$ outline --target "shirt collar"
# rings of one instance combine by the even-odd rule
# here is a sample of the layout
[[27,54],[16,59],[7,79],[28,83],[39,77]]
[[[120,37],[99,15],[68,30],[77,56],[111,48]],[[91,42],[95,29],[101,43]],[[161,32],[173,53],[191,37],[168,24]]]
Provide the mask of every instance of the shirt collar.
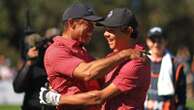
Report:
[[54,38],[54,42],[57,42],[57,44],[62,45],[69,46],[67,47],[73,48],[77,47],[81,47],[84,45],[82,43],[76,40],[70,39],[66,39],[61,36],[57,36]]

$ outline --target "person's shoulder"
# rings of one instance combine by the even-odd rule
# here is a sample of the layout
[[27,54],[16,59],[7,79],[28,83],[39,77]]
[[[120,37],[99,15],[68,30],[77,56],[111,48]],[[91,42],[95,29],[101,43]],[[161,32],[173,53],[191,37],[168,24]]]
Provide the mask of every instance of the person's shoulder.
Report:
[[[130,76],[139,77],[141,76],[142,78],[143,76],[148,77],[150,72],[150,66],[145,65],[141,62],[143,61],[137,60],[133,60],[126,62],[121,68],[119,72],[123,75],[127,77],[132,77]],[[142,76],[142,73],[146,73],[144,74]]]
[[70,50],[70,49],[63,47],[65,46],[58,45],[54,43],[50,45],[46,50],[46,54],[55,54],[55,55],[63,53],[64,54],[72,52]]
[[126,63],[128,65],[147,65],[145,64],[150,63],[150,59],[147,57],[141,57],[143,58],[139,58],[131,60]]
[[132,70],[138,69],[143,66],[143,61],[140,59],[136,59],[128,61],[123,64],[122,69],[127,70],[134,69]]

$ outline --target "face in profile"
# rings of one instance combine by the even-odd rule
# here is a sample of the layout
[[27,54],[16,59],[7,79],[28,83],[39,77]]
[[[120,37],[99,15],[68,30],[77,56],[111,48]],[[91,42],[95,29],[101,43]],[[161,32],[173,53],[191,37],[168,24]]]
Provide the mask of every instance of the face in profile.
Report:
[[91,39],[93,32],[94,27],[92,22],[86,20],[80,19],[81,20],[77,20],[74,24],[74,31],[75,35],[77,38],[77,40],[83,43],[88,43]]
[[115,49],[121,50],[127,47],[129,42],[129,35],[123,32],[122,32],[120,28],[105,28],[104,36],[107,41],[108,45],[109,45],[110,49],[114,50]]

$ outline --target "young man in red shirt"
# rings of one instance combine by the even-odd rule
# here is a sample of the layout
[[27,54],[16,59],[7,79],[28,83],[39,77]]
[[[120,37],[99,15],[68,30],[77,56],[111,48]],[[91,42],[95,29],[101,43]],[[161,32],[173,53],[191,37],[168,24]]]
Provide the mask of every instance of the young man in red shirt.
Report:
[[[59,105],[67,104],[74,105],[89,105],[100,104],[105,101],[101,109],[104,110],[143,110],[143,106],[147,91],[149,86],[150,80],[150,67],[149,62],[147,58],[137,58],[130,60],[124,60],[116,64],[116,66],[105,76],[104,89],[100,90],[96,90],[78,94],[72,95],[61,95],[57,93],[43,89],[40,93],[40,98],[42,103],[47,103]],[[142,47],[136,44],[137,32],[137,22],[134,16],[129,9],[124,8],[120,8],[111,10],[104,21],[98,22],[106,28],[104,35],[108,42],[109,46],[113,51],[105,58],[109,58],[113,57],[124,50],[127,49],[139,50],[142,51],[143,49]]]

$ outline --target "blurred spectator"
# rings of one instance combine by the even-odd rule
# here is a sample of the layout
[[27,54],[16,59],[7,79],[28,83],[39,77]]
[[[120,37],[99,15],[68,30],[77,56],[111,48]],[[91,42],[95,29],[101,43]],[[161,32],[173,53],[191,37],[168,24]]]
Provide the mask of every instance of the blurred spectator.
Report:
[[[24,92],[25,94],[22,107],[22,110],[51,110],[55,109],[54,107],[44,106],[39,103],[39,97],[38,99],[40,87],[44,86],[47,81],[47,76],[44,68],[43,61],[43,59],[44,53],[46,49],[42,44],[42,47],[36,47],[39,42],[41,42],[41,38],[40,35],[36,34],[32,34],[25,37],[27,38],[24,39],[26,46],[25,44],[26,52],[26,59],[27,59],[24,63],[22,67],[18,72],[14,80],[13,84],[14,90],[16,93],[20,93]],[[47,45],[46,42],[45,45]]]
[[11,65],[10,59],[6,58],[6,56],[2,53],[0,53],[0,95],[1,93],[0,98],[0,104],[20,104],[22,100],[23,94],[17,95],[19,94],[15,94],[12,88],[12,82],[15,75],[16,71],[10,67],[10,63]]
[[184,64],[184,73],[187,74],[190,72],[190,66],[191,56],[189,50],[186,46],[182,46],[179,48],[178,49],[175,60],[177,61],[175,62],[182,63]]
[[193,56],[191,65],[191,69],[192,81],[191,94],[192,92],[191,97],[194,98],[194,56]]
[[[183,69],[181,65],[175,63],[173,59],[175,59],[167,49],[166,47],[167,43],[167,37],[161,27],[154,27],[149,30],[146,40],[146,42],[150,50],[151,54],[150,58],[151,60],[151,82],[150,87],[147,94],[147,98],[145,102],[145,109],[148,110],[184,110],[185,102],[186,102],[185,85],[185,77],[183,73]],[[177,67],[181,68],[176,70],[178,71],[175,71]]]
[[52,28],[47,29],[46,33],[45,31],[45,37],[48,38],[52,38],[58,35],[60,35],[60,30],[57,28],[54,27]]
[[187,96],[188,98],[192,97],[192,81],[193,83],[192,75],[190,70],[192,69],[190,69],[191,63],[191,56],[189,50],[186,46],[182,46],[179,48],[178,49],[176,56],[175,61],[184,65],[184,73],[186,77],[186,82],[187,88],[186,86],[187,90],[186,88],[187,91],[186,94],[187,92]]
[[9,61],[8,63],[9,59],[7,60],[4,54],[0,53],[0,80],[5,80],[12,79],[14,75],[14,71],[9,67],[10,63],[9,65],[10,62]]

